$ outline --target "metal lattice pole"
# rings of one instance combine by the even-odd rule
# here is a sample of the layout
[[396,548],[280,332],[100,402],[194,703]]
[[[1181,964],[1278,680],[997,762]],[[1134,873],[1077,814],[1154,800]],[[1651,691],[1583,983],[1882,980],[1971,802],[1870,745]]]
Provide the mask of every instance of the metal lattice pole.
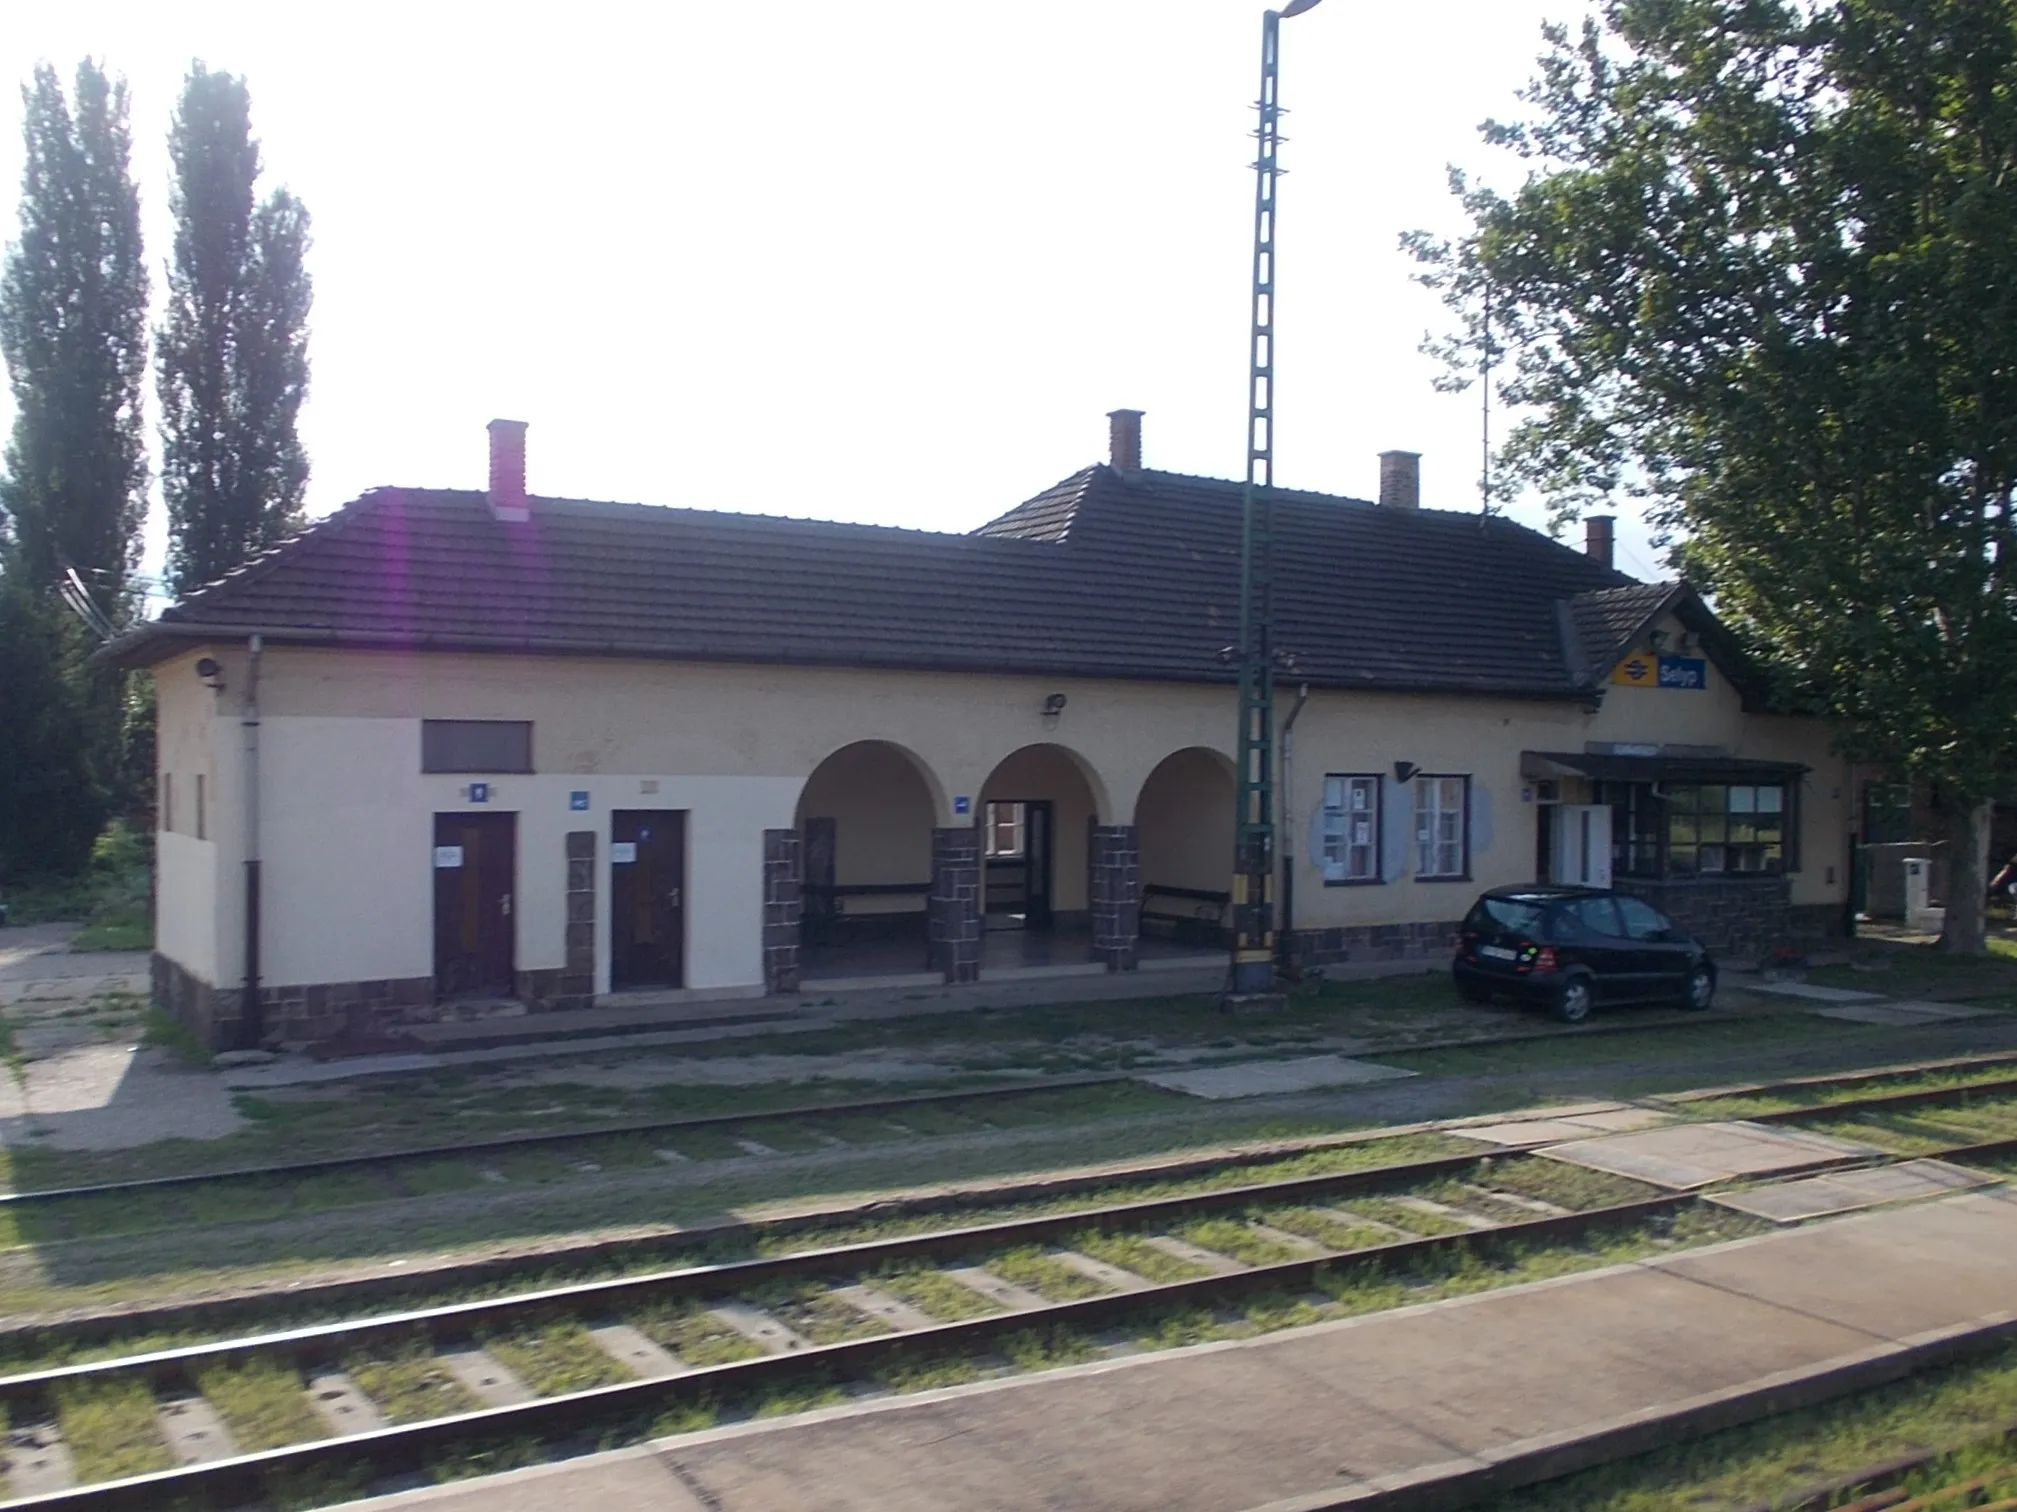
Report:
[[1238,772],[1237,776],[1231,991],[1235,997],[1267,993],[1274,984],[1275,746],[1272,598],[1273,506],[1275,251],[1280,106],[1279,97],[1279,21],[1314,4],[1315,0],[1264,13],[1256,181],[1247,456],[1242,508]]

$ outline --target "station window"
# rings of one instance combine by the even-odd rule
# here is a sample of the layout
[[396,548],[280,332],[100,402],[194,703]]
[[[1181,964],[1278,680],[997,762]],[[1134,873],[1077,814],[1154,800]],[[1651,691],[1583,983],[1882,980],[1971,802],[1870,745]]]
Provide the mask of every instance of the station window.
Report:
[[1381,778],[1372,774],[1335,774],[1326,777],[1324,786],[1321,866],[1327,883],[1368,882],[1380,880],[1381,816]]
[[1470,778],[1466,775],[1431,774],[1416,777],[1414,786],[1416,877],[1426,879],[1463,879],[1469,875],[1468,836],[1468,805]]

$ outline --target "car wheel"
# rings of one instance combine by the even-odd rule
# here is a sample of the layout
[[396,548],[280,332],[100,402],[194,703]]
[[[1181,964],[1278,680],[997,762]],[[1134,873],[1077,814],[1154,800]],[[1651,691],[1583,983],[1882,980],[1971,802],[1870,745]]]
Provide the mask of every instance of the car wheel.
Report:
[[1457,982],[1458,990],[1462,998],[1467,1002],[1480,1005],[1488,1004],[1492,1001],[1494,994],[1493,990],[1489,985],[1473,981],[1465,980]]
[[1593,1007],[1593,996],[1589,977],[1576,975],[1564,983],[1554,1005],[1554,1016],[1565,1023],[1578,1024],[1588,1019]]
[[1706,1010],[1712,1005],[1716,984],[1714,971],[1708,965],[1697,965],[1691,972],[1687,980],[1683,1002],[1686,1008],[1693,1011]]

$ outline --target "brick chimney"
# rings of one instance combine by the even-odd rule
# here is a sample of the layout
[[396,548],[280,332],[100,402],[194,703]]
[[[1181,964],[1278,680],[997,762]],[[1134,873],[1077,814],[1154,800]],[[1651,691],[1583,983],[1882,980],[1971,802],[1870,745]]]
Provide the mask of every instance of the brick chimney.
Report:
[[488,501],[495,518],[509,522],[527,522],[530,516],[526,487],[526,422],[494,418],[489,424],[489,476]]
[[1128,409],[1118,409],[1109,413],[1110,429],[1110,465],[1116,470],[1127,473],[1140,471],[1142,464],[1142,427],[1143,411]]
[[1614,538],[1615,516],[1591,516],[1586,518],[1586,554],[1607,568],[1614,567]]
[[1380,453],[1380,485],[1378,502],[1381,506],[1401,510],[1414,510],[1419,507],[1420,487],[1420,453],[1391,450]]

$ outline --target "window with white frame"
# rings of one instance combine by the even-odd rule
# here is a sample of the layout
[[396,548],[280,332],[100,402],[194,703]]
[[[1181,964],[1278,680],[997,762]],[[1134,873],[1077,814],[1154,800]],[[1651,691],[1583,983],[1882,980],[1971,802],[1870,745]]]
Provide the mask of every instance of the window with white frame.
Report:
[[1380,777],[1368,774],[1335,774],[1326,777],[1324,786],[1321,866],[1327,883],[1380,881],[1380,842],[1381,836]]
[[1468,876],[1468,813],[1469,777],[1460,775],[1419,775],[1414,782],[1416,877],[1460,879]]
[[1019,802],[990,802],[985,805],[985,855],[991,859],[1021,858],[1026,852],[1026,804]]

